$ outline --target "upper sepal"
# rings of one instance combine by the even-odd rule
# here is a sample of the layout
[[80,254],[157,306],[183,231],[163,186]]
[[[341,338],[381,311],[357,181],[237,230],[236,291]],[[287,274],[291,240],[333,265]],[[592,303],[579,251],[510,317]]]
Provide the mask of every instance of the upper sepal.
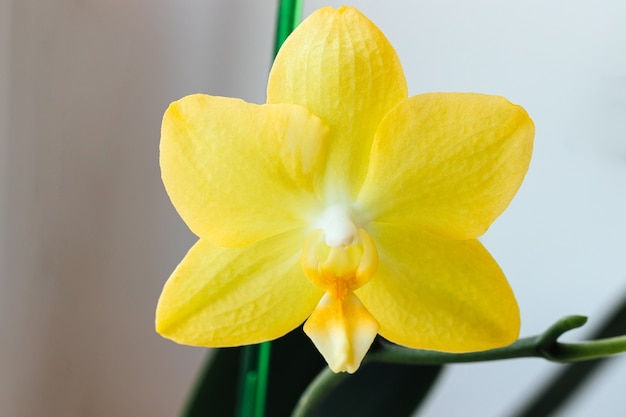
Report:
[[330,129],[328,154],[325,179],[325,200],[333,202],[355,197],[366,173],[370,146],[379,123],[388,111],[408,96],[406,82],[400,62],[394,49],[380,30],[366,17],[354,8],[342,7],[337,10],[327,7],[316,11],[300,24],[284,43],[275,60],[268,80],[267,103],[292,103],[304,106],[327,123]]

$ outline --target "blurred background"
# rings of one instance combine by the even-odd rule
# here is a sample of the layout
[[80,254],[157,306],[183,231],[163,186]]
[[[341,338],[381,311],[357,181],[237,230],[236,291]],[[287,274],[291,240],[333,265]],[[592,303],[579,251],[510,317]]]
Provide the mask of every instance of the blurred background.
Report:
[[[272,53],[276,1],[264,0],[0,0],[0,417],[76,416],[176,416],[206,355],[206,350],[176,345],[155,335],[153,326],[155,303],[166,279],[195,239],[172,208],[160,180],[158,153],[160,120],[169,102],[194,92],[237,97],[262,104]],[[570,341],[588,336],[626,295],[626,40],[626,3],[621,0],[529,0],[521,2],[494,0],[351,1],[383,30],[395,47],[404,66],[411,94],[434,91],[472,91],[501,95],[524,106],[536,122],[537,134],[533,160],[524,185],[507,211],[482,239],[507,274],[522,310],[522,336],[537,334],[568,313],[591,316],[588,326],[565,337]],[[448,367],[419,416],[508,416],[536,393],[559,366],[535,358],[511,361]],[[626,357],[617,357],[601,370],[557,416],[622,416],[625,409]],[[341,2],[305,0],[305,15],[324,5],[339,6]]]

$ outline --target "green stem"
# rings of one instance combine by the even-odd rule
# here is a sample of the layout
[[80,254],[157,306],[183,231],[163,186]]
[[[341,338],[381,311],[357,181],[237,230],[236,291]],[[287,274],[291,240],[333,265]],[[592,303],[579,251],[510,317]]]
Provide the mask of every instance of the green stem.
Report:
[[[244,346],[243,351],[239,387],[239,398],[237,406],[237,417],[264,417],[269,373],[270,349],[270,342],[266,342],[259,345]],[[274,55],[275,57],[285,40],[300,22],[302,13],[302,0],[279,0]]]
[[557,343],[553,348],[552,354],[555,361],[564,362],[574,362],[602,358],[608,356],[626,352],[626,335],[599,340],[591,341],[580,343]]
[[[382,343],[382,348],[368,355],[365,361],[374,361],[418,365],[439,365],[453,363],[463,363],[498,360],[526,357],[542,357],[554,361],[565,361],[584,360],[588,358],[561,357],[560,349],[565,346],[569,347],[574,345],[558,343],[557,339],[565,332],[583,326],[587,320],[584,316],[570,316],[560,320],[540,335],[521,339],[508,346],[484,351],[464,353],[450,353],[427,350],[411,349],[385,342]],[[594,342],[584,342],[588,344]]]
[[300,22],[302,14],[302,0],[280,0],[279,3],[277,21],[274,53],[277,54],[284,41]]
[[[557,322],[540,335],[521,339],[508,346],[484,351],[458,354],[406,348],[382,341],[380,349],[366,355],[365,362],[382,362],[413,365],[440,365],[452,363],[463,363],[509,359],[527,357],[538,357],[557,362],[574,362],[600,358],[620,353],[626,352],[626,335],[590,341],[575,343],[564,343],[558,342],[558,338],[566,332],[580,327],[586,323],[587,318],[582,316],[568,316]],[[334,374],[328,369],[324,369],[312,382],[303,395],[291,417],[310,417],[318,405],[333,387],[342,381],[346,374]]]
[[303,393],[300,398],[292,415],[292,417],[303,417],[310,416],[310,412],[316,408],[317,404],[324,400],[329,393],[342,381],[349,376],[349,374],[343,373],[335,373],[328,368],[324,368],[311,383]]
[[239,379],[239,398],[237,410],[237,416],[242,417],[264,417],[267,387],[267,383],[269,372],[270,348],[270,342],[266,342],[261,344],[246,346],[243,348],[241,369]]

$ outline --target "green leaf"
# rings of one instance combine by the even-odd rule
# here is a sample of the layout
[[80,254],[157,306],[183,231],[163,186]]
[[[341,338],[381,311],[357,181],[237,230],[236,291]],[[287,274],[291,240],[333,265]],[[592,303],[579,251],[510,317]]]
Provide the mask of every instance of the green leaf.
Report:
[[369,362],[363,365],[355,374],[345,377],[341,381],[311,413],[311,417],[342,417],[346,416],[373,417],[407,417],[412,415],[426,396],[440,373],[442,366],[415,366],[385,363]]
[[226,348],[224,349],[217,349],[209,353],[206,364],[187,403],[186,407],[181,416],[186,417],[226,417],[235,415],[235,411],[239,373],[238,372],[241,360],[241,348]]
[[311,341],[303,332],[302,328],[298,328],[285,336],[272,342],[272,351],[271,356],[266,415],[270,417],[285,417],[290,416],[302,394],[311,382],[326,365],[322,357],[316,349]]
[[[286,417],[290,415],[302,393],[310,383],[325,366],[323,359],[300,327],[283,337],[272,342],[265,414],[272,417]],[[237,395],[239,383],[238,379],[243,361],[243,348],[217,349],[211,354],[183,413],[182,417],[230,417],[235,416],[238,400]]]

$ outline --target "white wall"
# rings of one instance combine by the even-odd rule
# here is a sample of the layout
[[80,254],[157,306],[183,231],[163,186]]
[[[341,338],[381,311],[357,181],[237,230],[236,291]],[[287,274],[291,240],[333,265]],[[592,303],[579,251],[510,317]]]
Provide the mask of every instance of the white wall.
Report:
[[[201,350],[173,345],[153,333],[153,312],[162,284],[194,239],[171,206],[161,184],[157,162],[160,119],[167,103],[191,92],[206,92],[262,102],[272,46],[275,1],[243,0],[47,0],[0,0],[0,157],[5,200],[0,197],[0,231],[4,230],[4,264],[0,263],[0,407],[1,416],[172,416],[179,409],[204,354]],[[429,91],[475,91],[503,95],[526,107],[538,126],[534,157],[526,182],[510,208],[482,239],[506,272],[520,300],[524,335],[540,332],[563,314],[590,314],[592,328],[626,292],[626,273],[623,266],[626,229],[626,52],[626,4],[620,0],[564,1],[442,0],[438,1],[354,0],[351,4],[360,8],[386,32],[403,62],[412,94]],[[524,400],[557,367],[535,359],[449,367],[422,416],[501,416]],[[626,382],[626,359],[620,358],[604,371],[562,416],[614,416],[626,409],[621,388]],[[306,0],[306,13],[320,6],[339,2]]]
[[191,92],[204,91],[262,101],[267,70],[270,62],[274,11],[254,1],[54,0],[20,0],[11,2],[11,16],[2,18],[11,22],[10,51],[3,49],[0,61],[10,66],[10,107],[2,112],[8,123],[7,179],[7,204],[3,224],[8,233],[0,312],[0,416],[176,416],[205,354],[202,350],[174,345],[154,333],[154,308],[164,281],[194,240],[169,203],[160,180],[158,149],[161,116],[169,102]]
[[[10,16],[12,12],[10,8],[11,4],[9,0],[0,0],[0,277],[5,276],[5,246],[6,242],[5,229],[5,224],[6,200],[5,195],[8,182],[7,180],[6,163],[9,105],[9,70],[10,66],[8,57],[10,56],[11,22]],[[2,289],[4,280],[0,279],[0,308],[1,308],[3,297],[3,293]],[[0,391],[2,387],[0,384]]]

